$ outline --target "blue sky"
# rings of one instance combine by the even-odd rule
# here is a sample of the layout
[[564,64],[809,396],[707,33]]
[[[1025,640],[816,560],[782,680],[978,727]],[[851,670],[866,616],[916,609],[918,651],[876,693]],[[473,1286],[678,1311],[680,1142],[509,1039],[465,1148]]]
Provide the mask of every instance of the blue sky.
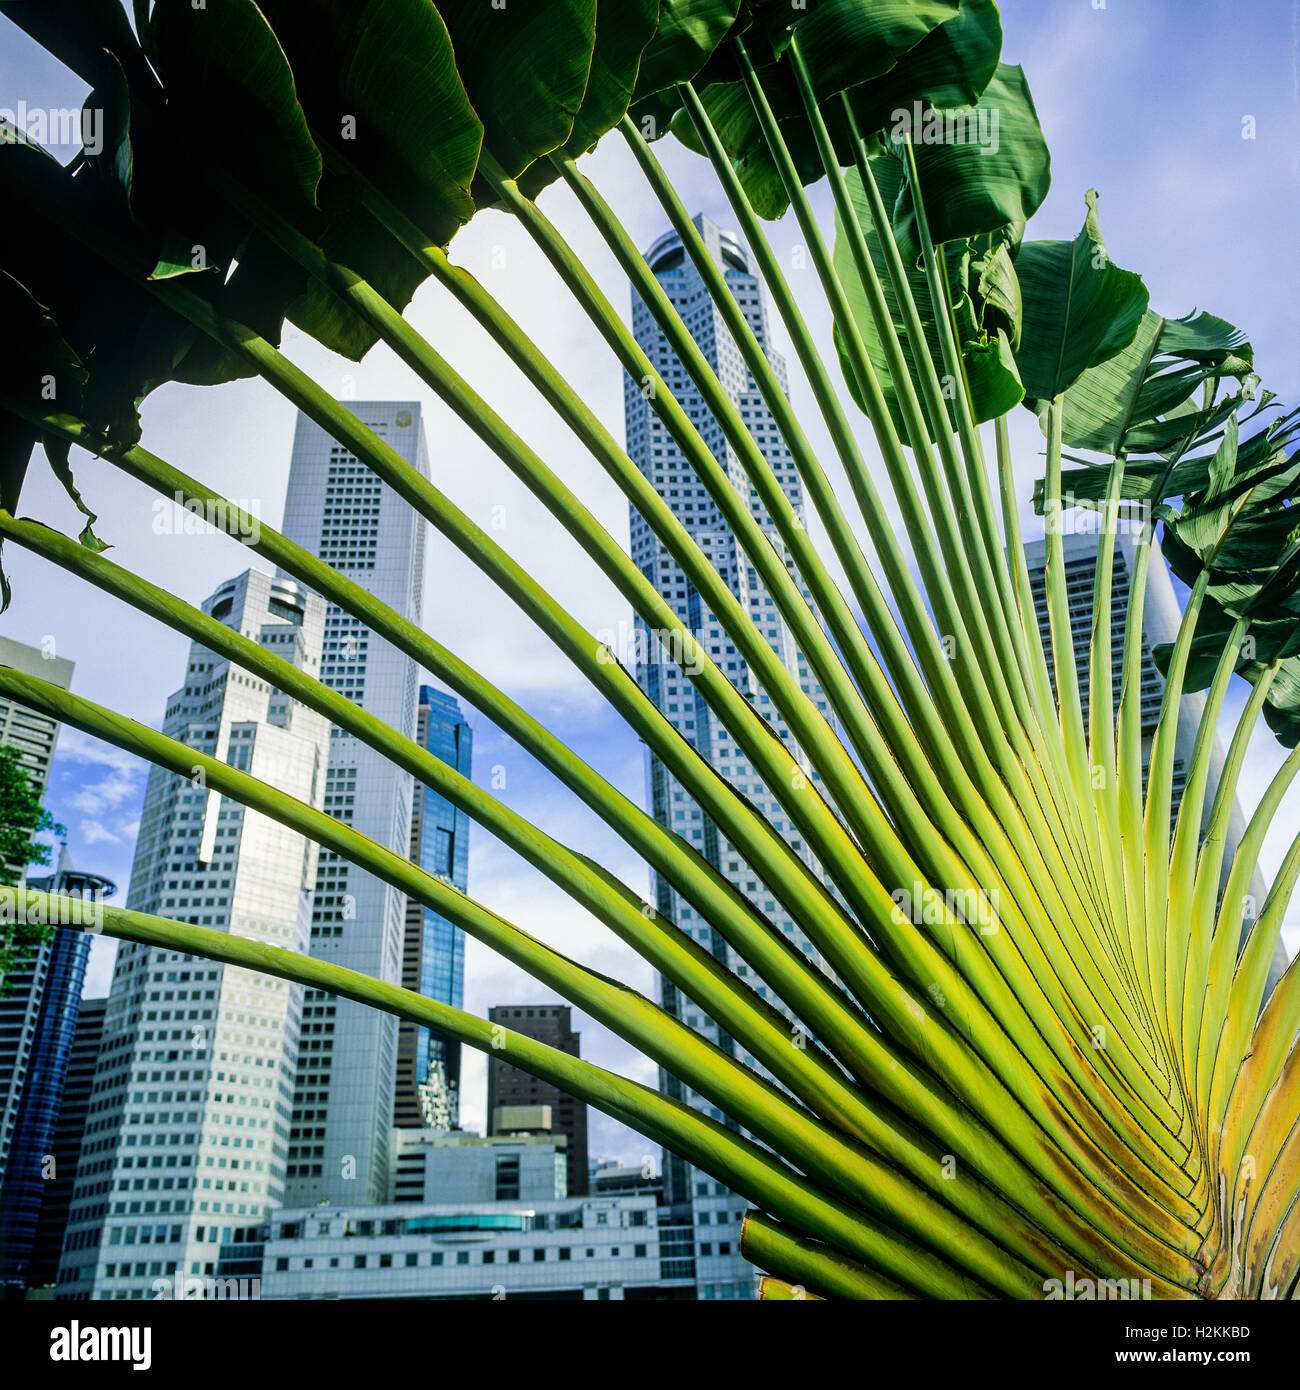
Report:
[[[1300,3],[1275,0],[1005,0],[1004,59],[1024,65],[1052,153],[1054,184],[1029,237],[1073,237],[1082,222],[1085,190],[1099,189],[1102,229],[1115,261],[1144,275],[1154,308],[1170,316],[1204,308],[1239,325],[1252,341],[1263,382],[1288,402],[1300,401],[1300,258],[1297,254],[1297,160],[1300,156]],[[505,519],[497,537],[592,629],[618,629],[628,616],[622,602],[503,468],[382,348],[354,365],[290,331],[285,351],[339,396],[423,399],[436,482],[478,522]],[[643,749],[559,655],[469,565],[433,538],[424,606],[428,630],[503,686],[631,797],[644,799]],[[59,654],[75,661],[74,690],[156,726],[168,694],[181,682],[187,643],[23,554],[6,556],[16,598],[0,630],[32,645],[52,636]],[[164,387],[144,407],[146,446],[279,523],[295,412],[268,388],[254,381],[215,388]],[[621,439],[620,371],[519,230],[503,215],[484,212],[453,242],[452,253],[511,309]],[[419,292],[408,315],[559,472],[620,541],[627,538],[626,503],[474,325],[431,283]],[[143,764],[65,729],[51,780],[49,809],[67,825],[76,861],[116,877],[124,895],[146,775]],[[236,544],[220,536],[159,537],[152,531],[152,494],[85,458],[77,477],[118,560],[196,602],[249,561]],[[485,833],[471,837],[470,892],[521,926],[596,968],[652,991],[651,973],[638,959]],[[488,722],[473,711],[476,780],[504,771],[503,798],[562,840],[579,845],[644,893],[647,871],[625,847]],[[86,89],[1,18],[0,106],[77,106]],[[612,138],[587,161],[587,170],[644,246],[666,225],[622,147]],[[525,976],[470,941],[466,961],[466,1007],[481,1013],[492,1004],[545,998]],[[565,190],[554,187],[541,202],[621,309],[629,306],[626,284]],[[657,148],[689,206],[732,224],[705,164],[669,140]],[[66,529],[75,523],[70,507],[37,458],[24,494],[24,511]],[[654,1069],[618,1040],[582,1019],[585,1055],[649,1082]],[[1013,434],[1024,497],[1040,468],[1041,439],[1032,416],[1020,411]],[[1281,758],[1265,734],[1253,742],[1242,795],[1249,812]],[[639,1160],[646,1144],[592,1112],[592,1152]],[[791,280],[832,364],[828,318],[809,271]],[[1264,850],[1265,869],[1278,864],[1297,823],[1300,798],[1290,795]],[[816,448],[837,477],[805,386],[796,378],[791,391]],[[463,1119],[482,1124],[483,1065],[470,1057]],[[112,942],[97,942],[89,990],[106,992],[111,972]],[[770,233],[783,255],[801,243],[791,218]],[[813,197],[829,235],[829,198],[819,189]],[[1292,911],[1291,947],[1300,946],[1300,912]],[[859,434],[869,458],[877,456],[864,420]]]

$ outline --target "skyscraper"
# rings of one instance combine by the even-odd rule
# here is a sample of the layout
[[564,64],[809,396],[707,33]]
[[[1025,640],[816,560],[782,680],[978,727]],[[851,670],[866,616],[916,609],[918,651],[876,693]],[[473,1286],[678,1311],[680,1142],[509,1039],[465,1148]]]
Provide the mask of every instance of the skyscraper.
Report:
[[[389,1137],[396,1084],[398,1029],[395,1017],[312,989],[305,998],[288,1171],[290,1204],[383,1201],[388,1188]],[[421,622],[426,523],[360,461],[305,415],[298,416],[283,524],[284,534],[338,569],[413,623]],[[406,895],[326,850],[321,853],[309,948],[313,955],[395,984],[401,982]],[[415,662],[335,606],[326,606],[321,680],[410,739],[416,735],[418,669]],[[402,856],[409,854],[414,779],[373,749],[335,727],[331,735],[325,810],[366,836]],[[345,402],[349,408],[426,478],[430,469],[418,402]]]
[[[31,1018],[20,1091],[4,1168],[0,1172],[0,1284],[19,1289],[33,1282],[32,1262],[39,1220],[53,1184],[60,1179],[59,1156],[55,1152],[55,1136],[79,1023],[82,993],[92,938],[88,932],[56,927],[49,941],[41,943],[11,978],[12,993],[0,1000],[0,1032],[8,1034],[13,1023]],[[116,893],[116,885],[104,876],[74,869],[65,843],[54,873],[27,879],[30,888],[62,897],[102,900]],[[76,1153],[62,1156],[69,1171],[75,1165]]]
[[[1153,647],[1175,643],[1183,615],[1158,544],[1154,541],[1144,600],[1140,700],[1144,789],[1149,758],[1166,685],[1154,661]],[[1071,633],[1085,730],[1088,726],[1090,698],[1090,653],[1099,534],[1091,530],[1064,534],[1062,544]],[[1111,593],[1112,617],[1112,701],[1117,711],[1122,687],[1122,655],[1131,584],[1138,553],[1138,541],[1130,527],[1116,534]],[[1171,833],[1176,821],[1191,765],[1198,730],[1206,702],[1204,691],[1185,692],[1178,711],[1172,776]],[[1032,541],[1025,545],[1029,581],[1053,690],[1056,686],[1045,583],[1046,541]],[[1246,820],[1235,797],[1229,815],[1221,878],[1221,892],[1227,881],[1235,852],[1246,830]],[[1214,796],[1225,767],[1224,749],[1216,736],[1210,748],[1211,764],[1202,815],[1202,829],[1208,828]],[[1248,911],[1243,926],[1243,942],[1263,905],[1268,888],[1257,866],[1251,880],[1252,911]],[[1280,936],[1270,966],[1265,996],[1281,976],[1289,960]]]
[[[404,1020],[398,1028],[397,1072],[392,1124],[397,1127],[458,1128],[459,1117],[460,1043]],[[415,900],[407,900],[401,981],[404,987],[458,1008],[463,1005],[464,931]],[[424,870],[467,892],[469,817],[429,787],[414,784],[410,855]],[[468,779],[472,765],[472,732],[455,698],[425,684],[420,689],[416,739],[421,746]]]
[[55,1283],[67,1223],[101,1041],[107,997],[81,999],[51,1149],[55,1174],[45,1185],[29,1273],[29,1283],[33,1288]]
[[[38,791],[44,793],[60,727],[58,721],[6,696],[0,696],[0,744],[13,747],[21,754],[23,764]],[[70,688],[74,665],[71,661],[0,636],[0,664],[39,678],[65,689]],[[0,865],[0,882],[22,883],[26,864]],[[0,1168],[3,1168],[3,1139],[0,1137]]]
[[[150,1297],[153,1278],[213,1274],[231,1231],[257,1223],[284,1200],[285,1165],[302,1002],[302,987],[260,973],[136,942],[119,945],[68,1222],[56,1297],[133,1298]],[[305,953],[317,848],[301,835],[189,778],[155,767],[149,775],[127,906]],[[325,718],[196,642],[191,647],[184,685],[168,699],[161,726],[168,736],[232,765],[319,809],[323,802],[330,739]],[[320,670],[325,604],[294,581],[251,570],[221,585],[203,604],[204,611],[313,676]]]
[[[566,1135],[567,1195],[580,1197],[588,1192],[588,1143],[587,1106],[575,1097],[492,1054],[488,1060],[488,1135],[506,1132],[502,1110],[514,1107],[529,1109],[543,1106],[550,1107],[551,1122],[550,1133]],[[489,1009],[488,1020],[576,1057],[580,1055],[580,1035],[572,1027],[570,1005],[498,1005]]]
[[[771,597],[636,382],[624,378],[627,453],[704,550],[775,651],[822,711],[828,706]],[[803,515],[802,486],[792,458],[709,293],[674,232],[654,242],[645,259],[743,417],[797,514]],[[820,873],[781,806],[684,676],[655,642],[637,643],[636,679],[669,721],[742,793],[754,802],[815,871]],[[667,1188],[674,1208],[691,1208],[697,1237],[696,1276],[700,1297],[751,1297],[754,1273],[737,1250],[745,1203],[677,1157],[665,1154]],[[641,516],[631,510],[631,555],[735,685],[751,698],[806,770],[807,763],[731,641]],[[767,889],[757,868],[747,864],[652,754],[646,770],[654,818],[690,843],[816,962],[816,950]],[[638,341],[781,553],[781,544],[733,451],[644,303],[633,293],[633,329]],[[771,348],[763,289],[737,239],[702,216],[694,221],[783,386],[786,381],[784,360]],[[655,905],[729,968],[749,973],[725,941],[655,874]],[[734,1042],[667,980],[660,980],[663,1008],[726,1049]],[[720,1118],[718,1110],[663,1071],[660,1084],[670,1094]]]
[[[37,946],[11,975],[5,995],[0,995],[0,1182],[4,1178],[31,1055],[36,1039],[50,960],[50,945]],[[37,793],[44,795],[60,727],[58,721],[6,697],[0,697],[0,744],[16,748]],[[0,663],[68,689],[74,663],[0,636]],[[27,867],[25,863],[0,864],[0,884],[22,884]],[[81,967],[83,971],[90,940],[76,933],[66,933],[82,952]],[[9,931],[9,924],[0,923],[0,936]]]

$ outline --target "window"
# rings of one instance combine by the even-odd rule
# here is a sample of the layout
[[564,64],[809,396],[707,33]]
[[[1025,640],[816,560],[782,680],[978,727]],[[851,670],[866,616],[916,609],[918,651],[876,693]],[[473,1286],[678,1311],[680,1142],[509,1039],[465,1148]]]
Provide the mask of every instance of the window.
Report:
[[562,1261],[568,1261],[571,1257],[571,1249],[568,1247],[560,1247],[558,1254],[558,1258]]
[[516,1248],[508,1251],[507,1260],[511,1263],[516,1263],[520,1262],[521,1254],[520,1250]]
[[451,877],[454,852],[454,832],[438,826],[435,831],[434,856],[433,873],[443,877]]
[[496,1160],[496,1197],[498,1201],[518,1200],[520,1195],[520,1180],[519,1157],[517,1153],[499,1155]]
[[408,1252],[405,1257],[405,1263],[407,1267],[417,1267],[419,1258],[417,1252]]

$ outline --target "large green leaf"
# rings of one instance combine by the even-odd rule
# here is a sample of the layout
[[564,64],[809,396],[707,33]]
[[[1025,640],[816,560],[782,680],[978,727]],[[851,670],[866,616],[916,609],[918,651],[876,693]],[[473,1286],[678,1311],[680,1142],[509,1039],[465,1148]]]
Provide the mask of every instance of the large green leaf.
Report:
[[[846,92],[860,130],[867,136],[893,124],[898,111],[909,108],[914,101],[943,110],[973,105],[988,86],[998,68],[1002,42],[1001,24],[994,0],[962,0],[958,13],[931,31],[880,77],[854,85]],[[841,118],[837,103],[829,102],[825,114],[839,149]]]
[[[974,107],[955,111],[912,112],[900,126],[909,130],[931,235],[936,244],[995,231],[1008,224],[1024,224],[1042,204],[1050,183],[1050,157],[1023,71],[1017,66],[1001,63]],[[893,215],[894,233],[905,261],[914,261],[920,253],[910,181],[901,190]]]
[[[830,0],[791,22],[776,49],[782,54],[796,40],[841,164],[850,167],[856,153],[840,93],[850,102],[862,133],[871,136],[915,103],[956,104],[974,102],[994,75],[1001,43],[1001,30],[993,0],[894,1],[871,5],[862,0]],[[770,220],[782,215],[789,202],[749,97],[737,77],[715,62],[714,69],[723,78],[701,92],[701,98],[757,213]],[[825,174],[787,58],[776,59],[759,53],[751,55],[801,181],[807,185]],[[690,147],[700,154],[704,150],[685,112],[675,115],[671,129]],[[788,22],[789,12],[779,5],[772,12]]]
[[907,54],[941,26],[958,17],[960,0],[823,0],[789,25],[789,37],[796,38],[818,103],[861,84],[884,77]]
[[[1086,371],[1118,353],[1133,340],[1148,306],[1148,293],[1139,276],[1115,266],[1106,252],[1097,220],[1097,194],[1090,190],[1086,196],[1088,211],[1083,229],[1072,242],[1059,241],[1024,243],[1014,260],[1023,298],[1023,329],[1016,360],[1027,401],[1049,401],[1064,392]],[[927,210],[933,201],[923,188]]]
[[[1278,418],[1245,439],[1240,436],[1239,420],[1249,402],[1240,393],[1232,398],[1216,450],[1166,466],[1148,465],[1144,501],[1163,521],[1161,547],[1172,572],[1190,588],[1205,576],[1206,591],[1193,636],[1185,678],[1187,689],[1205,688],[1213,679],[1228,636],[1240,618],[1249,624],[1236,671],[1255,684],[1275,660],[1282,664],[1266,695],[1265,718],[1284,745],[1300,743],[1300,706],[1294,697],[1300,688],[1300,455],[1289,452],[1300,434],[1300,413]],[[1198,330],[1185,323],[1171,338],[1196,350],[1213,332],[1221,342],[1223,333],[1204,324]],[[1173,644],[1161,644],[1152,652],[1161,671],[1168,671]]]
[[[138,403],[149,391],[173,377],[194,339],[194,328],[156,303],[142,285],[158,259],[159,233],[139,223],[112,178],[100,178],[93,166],[77,177],[25,140],[0,140],[0,200],[25,209],[23,218],[14,220],[0,248],[0,265],[50,311],[67,342],[90,373],[80,397],[86,419],[118,441],[139,438]],[[118,271],[94,252],[101,248],[118,258],[124,268]],[[217,276],[208,275],[209,290],[218,288]],[[126,273],[134,266],[138,280]]]
[[[977,421],[995,418],[1018,404],[1023,395],[1008,334],[1014,323],[1003,310],[1012,308],[1015,278],[1004,244],[984,250],[982,273],[974,268],[971,244],[950,242],[945,251],[954,317]],[[834,262],[852,312],[900,437],[911,444],[885,347],[878,335],[847,235],[837,215]],[[912,380],[918,380],[915,356],[906,336],[904,321],[859,172],[853,168],[845,177]],[[923,324],[932,361],[942,364],[942,350],[924,271],[910,266],[907,277]],[[892,205],[903,183],[902,164],[891,156],[871,160],[872,170],[886,206]],[[860,409],[866,409],[851,358],[837,329],[834,337],[849,391]],[[947,393],[948,428],[956,429],[954,390]],[[985,308],[992,299],[994,308],[985,323]],[[935,437],[934,422],[930,420],[930,439]]]
[[540,157],[562,146],[570,137],[587,88],[596,40],[596,0],[532,0],[497,7],[482,0],[439,0],[437,7],[451,35],[458,74],[484,127],[484,146],[513,179]]
[[[482,143],[483,128],[461,83],[449,34],[438,11],[425,0],[371,0],[359,8],[335,0],[308,9],[287,0],[266,0],[265,8],[290,60],[311,128],[326,146],[338,150],[357,174],[331,166],[320,188],[320,220],[302,224],[331,258],[356,270],[395,306],[404,307],[425,275],[420,266],[362,207],[362,178],[402,208],[432,241],[444,246],[475,210],[470,190]],[[314,280],[287,308],[292,322],[333,349],[356,360],[374,344],[374,330]],[[264,274],[298,276],[283,258],[261,242],[255,252]]]
[[[155,0],[151,23],[154,45],[170,111],[185,128],[192,142],[224,152],[237,152],[239,178],[276,205],[313,207],[322,170],[320,154],[310,135],[286,55],[261,10],[250,0],[208,0],[198,9],[188,0]],[[238,139],[232,140],[232,123],[237,122]]]
[[[646,45],[652,40],[659,22],[659,0],[597,0],[596,41],[589,80],[571,133],[561,152],[574,159],[594,147],[600,137],[619,123],[628,109]],[[550,159],[538,160],[518,178],[518,184],[527,197],[534,198],[559,175]]]
[[1171,321],[1148,309],[1131,343],[1108,360],[1083,372],[1066,391],[1062,420],[1062,440],[1071,447],[1097,451],[1109,458],[1124,450],[1155,448],[1179,436],[1179,418],[1175,416],[1164,430],[1159,428],[1162,419],[1193,396],[1209,376],[1230,375],[1243,380],[1253,369],[1253,354],[1243,335],[1225,321],[1203,313]]
[[680,105],[674,90],[677,85],[694,80],[736,23],[742,0],[660,0],[659,19],[655,34],[643,54],[632,99],[632,113],[643,136],[648,140],[660,139],[668,131],[671,118]]

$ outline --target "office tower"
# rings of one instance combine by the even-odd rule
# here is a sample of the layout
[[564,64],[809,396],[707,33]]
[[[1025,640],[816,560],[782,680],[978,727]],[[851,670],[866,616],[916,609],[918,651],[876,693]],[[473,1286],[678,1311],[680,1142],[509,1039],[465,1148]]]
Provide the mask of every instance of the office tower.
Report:
[[[554,1086],[492,1055],[488,1060],[488,1133],[493,1136],[515,1128],[521,1116],[506,1113],[519,1108],[550,1107],[550,1132],[566,1136],[567,1195],[582,1196],[588,1191],[587,1105]],[[488,1020],[576,1057],[580,1055],[580,1035],[573,1030],[569,1005],[509,1005],[489,1008]]]
[[[304,1046],[300,1054],[290,1148],[289,1203],[381,1201],[388,1185],[388,1140],[394,1105],[398,1035],[396,1017],[315,990],[305,991]],[[421,622],[425,522],[369,469],[307,417],[299,415],[293,446],[283,532],[417,625]],[[309,950],[315,956],[394,984],[401,982],[406,895],[328,851],[321,852]],[[416,734],[418,664],[333,605],[327,605],[321,680],[410,739]],[[336,727],[331,734],[326,806],[330,814],[395,853],[406,856],[410,849],[413,778],[381,754]],[[429,466],[418,402],[347,402],[347,407],[426,478]]]
[[[637,382],[624,378],[627,453],[702,548],[780,658],[823,713],[828,705],[771,598],[687,461],[680,454]],[[744,419],[796,513],[803,517],[802,487],[791,456],[715,305],[674,232],[654,242],[645,259]],[[677,666],[638,628],[636,679],[666,717],[724,777],[755,804],[815,872],[821,873],[780,805]],[[665,1153],[667,1192],[676,1209],[691,1208],[698,1242],[697,1283],[701,1297],[750,1297],[754,1287],[753,1269],[737,1253],[745,1203],[677,1157]],[[718,666],[764,716],[811,778],[807,761],[729,638],[636,510],[631,511],[631,556],[712,656]],[[656,820],[686,840],[817,964],[820,955],[764,885],[759,867],[748,865],[653,754],[648,757],[649,800]],[[633,328],[637,339],[783,557],[791,563],[736,456],[645,305],[633,294]],[[783,387],[786,381],[784,360],[772,349],[762,287],[737,239],[701,216],[694,221]],[[742,977],[749,971],[722,938],[656,874],[652,877],[656,907]],[[667,980],[660,980],[663,1007],[724,1049],[734,1050],[735,1042]],[[661,1086],[669,1094],[721,1119],[717,1108],[661,1070]]]
[[[56,1129],[78,1026],[82,992],[92,936],[84,931],[56,926],[49,941],[41,943],[11,978],[12,994],[0,999],[0,1034],[9,1034],[14,1024],[26,1024],[25,1062],[4,1168],[0,1172],[0,1285],[19,1289],[36,1282],[31,1268],[39,1220],[54,1181],[67,1178],[77,1157],[73,1152],[67,1172],[61,1172],[55,1146]],[[27,887],[57,896],[98,901],[116,893],[116,885],[105,876],[74,869],[65,843],[55,872],[27,879]]]
[[[1153,541],[1143,612],[1140,702],[1144,790],[1153,736],[1157,726],[1165,684],[1152,655],[1153,647],[1175,642],[1183,616],[1157,542]],[[1098,534],[1093,530],[1062,535],[1067,596],[1075,663],[1085,730],[1088,726],[1090,698],[1090,650],[1094,605]],[[1138,539],[1130,526],[1116,535],[1111,592],[1112,614],[1112,700],[1117,711],[1121,692],[1123,647],[1130,588],[1138,554]],[[1171,834],[1175,826],[1192,759],[1197,733],[1206,702],[1204,691],[1186,692],[1179,707],[1172,778]],[[1045,584],[1046,541],[1032,541],[1025,545],[1030,587],[1054,693],[1056,689]],[[1235,852],[1245,832],[1246,821],[1235,797],[1229,817],[1220,886],[1225,888]],[[1216,789],[1223,774],[1225,757],[1217,735],[1211,747],[1211,762],[1202,816],[1202,829],[1208,828]],[[1243,942],[1263,905],[1268,888],[1257,866],[1252,877],[1250,895],[1254,905],[1243,924]],[[1265,998],[1286,968],[1288,957],[1280,936],[1270,966]]]
[[[69,1217],[56,1298],[152,1298],[152,1280],[175,1275],[212,1276],[232,1231],[258,1221],[282,1202],[302,999],[302,987],[264,974],[145,944],[122,942],[118,949]],[[307,948],[317,851],[306,837],[206,787],[200,773],[188,778],[154,766],[149,775],[127,906],[303,953]],[[195,641],[190,650],[184,685],[167,700],[162,726],[165,734],[319,809],[323,801],[330,738],[327,719]],[[314,677],[320,670],[325,604],[296,582],[251,570],[221,585],[203,604],[204,611]]]
[[93,1080],[101,1042],[107,996],[80,1001],[50,1153],[53,1160],[54,1175],[45,1185],[29,1271],[29,1285],[34,1288],[55,1284],[91,1096]]
[[[6,991],[0,998],[0,1182],[4,1177],[38,1022],[50,959],[47,947],[39,947],[24,958],[8,980]],[[7,697],[0,697],[0,745],[15,747],[37,793],[44,795],[60,726],[57,721]],[[43,651],[0,636],[0,663],[68,689],[74,668],[72,661],[45,655]],[[27,865],[23,863],[0,864],[0,884],[23,884]],[[13,924],[0,923],[0,940],[9,938]]]
[[[60,727],[58,721],[6,696],[0,696],[0,744],[13,746],[22,752],[24,764],[42,791],[46,785]],[[51,683],[65,689],[69,689],[74,668],[74,662],[0,636],[0,664]]]
[[[459,1127],[460,1043],[404,1020],[399,1023],[396,1080],[392,1124],[399,1128],[420,1126],[449,1131]],[[402,986],[457,1008],[463,1005],[464,936],[461,929],[417,901],[407,899],[402,964]],[[436,792],[416,782],[413,794],[410,858],[428,872],[453,884],[461,892],[467,891],[469,817]],[[419,745],[468,779],[472,772],[472,732],[455,698],[424,684],[420,688],[416,738]]]

